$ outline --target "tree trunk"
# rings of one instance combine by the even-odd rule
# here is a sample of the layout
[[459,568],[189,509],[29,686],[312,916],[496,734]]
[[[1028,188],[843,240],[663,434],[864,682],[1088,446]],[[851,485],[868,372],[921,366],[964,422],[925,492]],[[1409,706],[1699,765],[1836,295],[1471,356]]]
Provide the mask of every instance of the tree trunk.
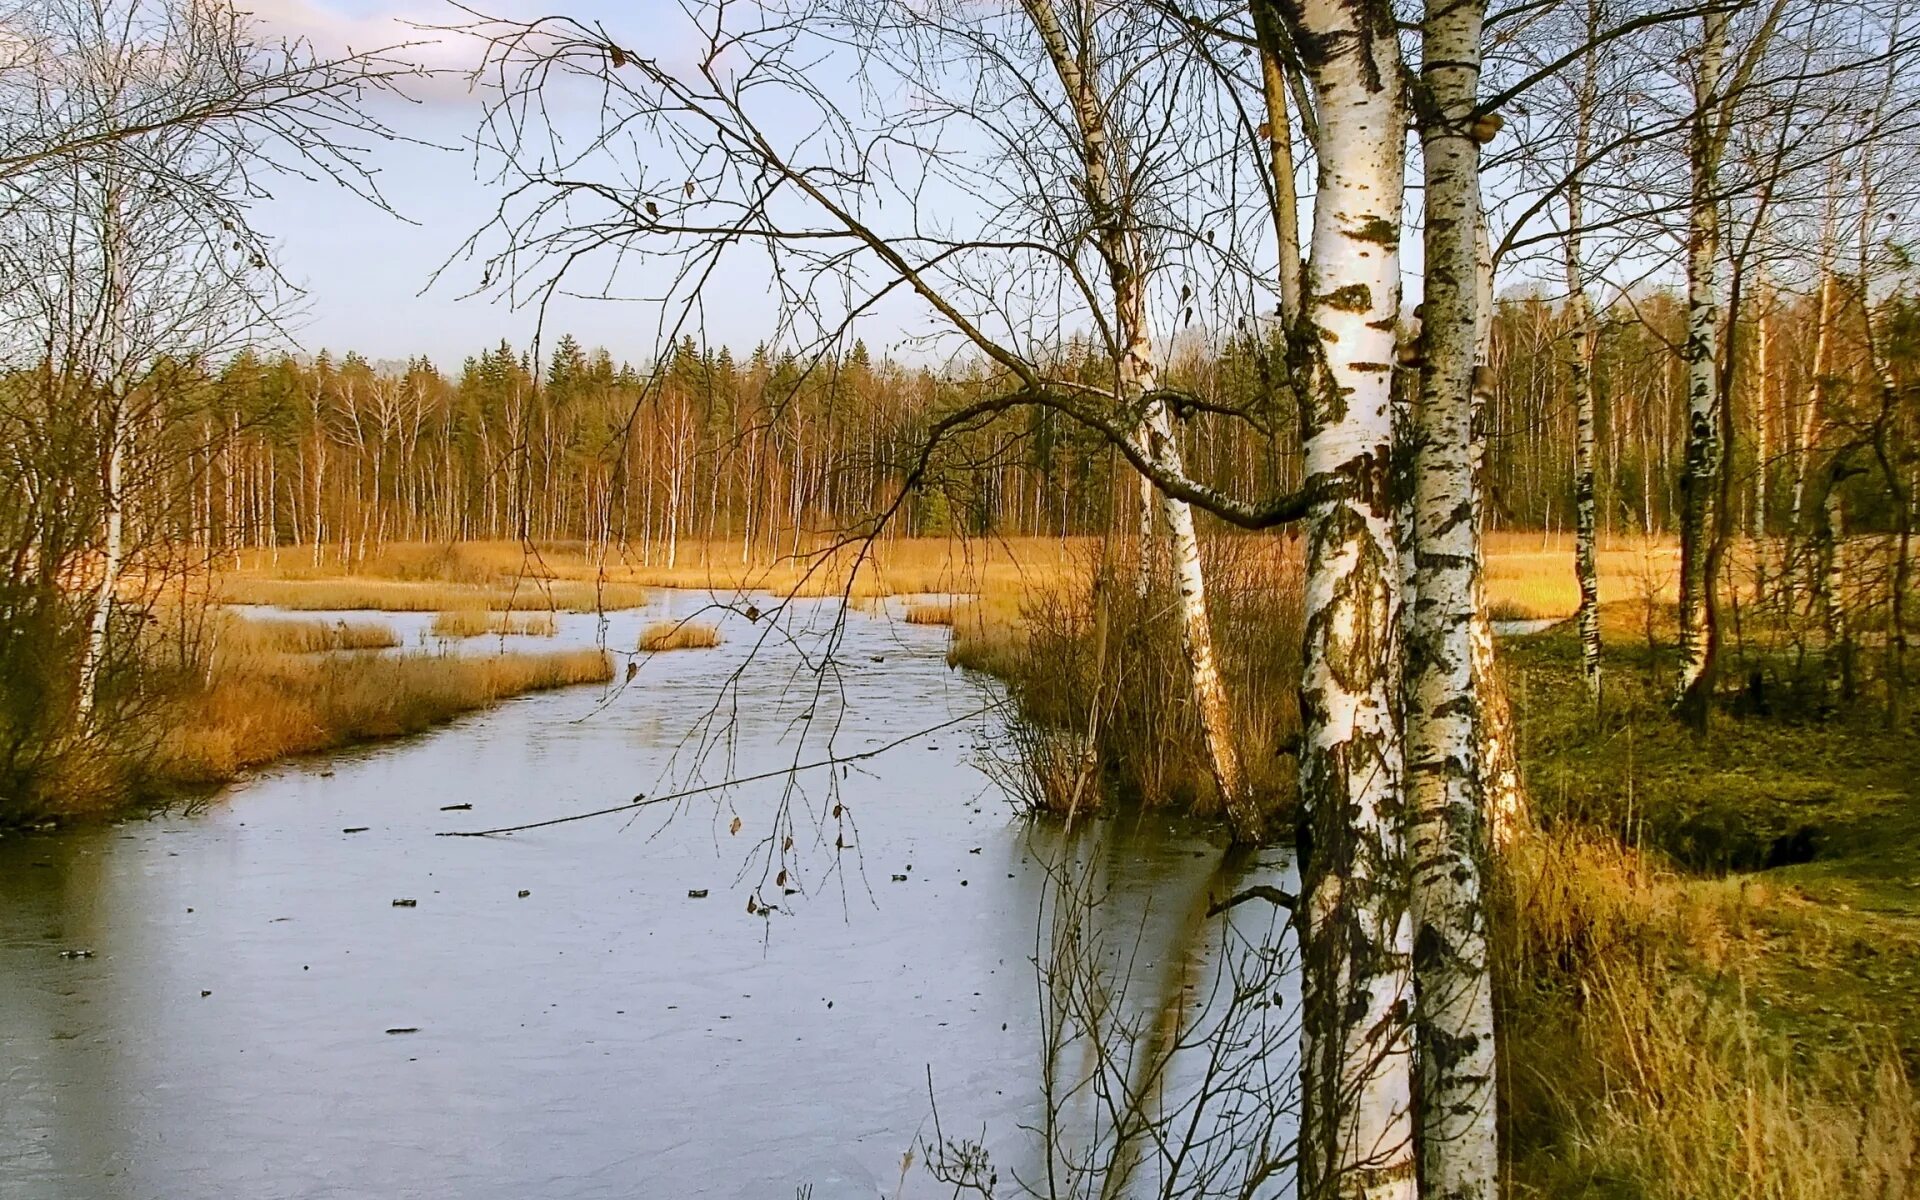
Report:
[[[1495,848],[1504,847],[1531,823],[1530,810],[1519,767],[1510,706],[1496,657],[1495,638],[1484,594],[1484,580],[1477,580],[1471,630],[1475,696],[1479,709],[1480,757],[1489,840]],[[1483,210],[1478,216],[1476,235],[1477,295],[1475,366],[1472,375],[1473,474],[1477,483],[1485,479],[1486,416],[1494,403],[1492,355],[1493,270],[1490,239]],[[1475,517],[1484,521],[1485,505],[1478,505]]]
[[[1597,405],[1592,380],[1598,337],[1586,290],[1583,253],[1583,184],[1580,172],[1590,154],[1591,123],[1597,96],[1594,59],[1590,51],[1584,65],[1577,102],[1574,152],[1575,172],[1567,186],[1566,200],[1568,225],[1564,248],[1572,354],[1569,365],[1570,387],[1575,413],[1575,569],[1580,598],[1576,621],[1582,649],[1582,673],[1592,702],[1597,708],[1602,698],[1601,643],[1596,555],[1596,522],[1595,501]],[[1590,20],[1589,37],[1598,36],[1597,20]]]
[[1495,1040],[1483,876],[1485,845],[1483,779],[1473,632],[1481,585],[1481,553],[1473,417],[1481,310],[1479,146],[1472,128],[1477,100],[1484,4],[1465,1],[1426,9],[1421,77],[1431,108],[1422,123],[1425,199],[1424,363],[1414,464],[1414,587],[1409,606],[1406,697],[1407,783],[1412,814],[1412,899],[1421,1191],[1437,1200],[1497,1200],[1499,1156],[1495,1109]]
[[[1156,464],[1170,473],[1185,474],[1182,457],[1173,435],[1171,415],[1154,393],[1157,387],[1146,293],[1146,266],[1142,232],[1132,211],[1137,198],[1126,194],[1127,164],[1110,161],[1114,146],[1105,124],[1106,105],[1096,90],[1095,75],[1086,71],[1070,45],[1050,0],[1025,0],[1025,6],[1072,107],[1080,139],[1084,190],[1090,206],[1095,239],[1112,287],[1117,346],[1116,397],[1123,411],[1140,411],[1143,448]],[[1231,710],[1215,655],[1198,540],[1190,505],[1163,494],[1157,498],[1168,529],[1180,612],[1182,645],[1188,668],[1189,685],[1206,741],[1212,775],[1236,835],[1251,840],[1259,836],[1259,815],[1252,803],[1233,734]],[[1154,488],[1143,478],[1138,587],[1145,589],[1152,568]]]
[[1303,318],[1291,336],[1305,432],[1306,485],[1315,492],[1307,527],[1301,776],[1302,1108],[1298,1174],[1301,1196],[1400,1200],[1417,1195],[1411,1048],[1411,932],[1407,907],[1404,766],[1398,715],[1400,586],[1394,530],[1390,385],[1399,300],[1404,151],[1398,36],[1386,9],[1334,0],[1303,0],[1273,8],[1290,32],[1318,98],[1320,163]]
[[1716,290],[1719,242],[1718,146],[1714,133],[1717,106],[1723,103],[1721,77],[1730,16],[1722,11],[1705,15],[1695,96],[1696,106],[1689,149],[1691,180],[1687,250],[1688,334],[1683,354],[1689,371],[1685,458],[1682,478],[1681,557],[1679,612],[1681,664],[1675,697],[1676,709],[1696,730],[1706,727],[1718,641],[1711,559],[1720,521],[1723,407],[1718,368],[1719,303]]
[[115,154],[108,165],[109,180],[102,217],[103,244],[106,254],[106,312],[109,362],[101,432],[103,439],[100,480],[102,517],[101,576],[94,599],[78,680],[77,711],[82,732],[90,731],[99,679],[106,662],[111,630],[111,616],[120,575],[124,548],[124,474],[128,431],[125,408],[131,377],[129,357],[129,288],[119,173],[119,156]]

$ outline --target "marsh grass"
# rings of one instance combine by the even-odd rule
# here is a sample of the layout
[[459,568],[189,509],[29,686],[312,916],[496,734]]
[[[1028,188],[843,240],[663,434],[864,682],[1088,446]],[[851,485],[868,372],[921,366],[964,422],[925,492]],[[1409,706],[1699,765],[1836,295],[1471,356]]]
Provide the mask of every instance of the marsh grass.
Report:
[[[348,567],[330,550],[316,567],[309,555],[281,552],[278,562],[262,551],[242,554],[240,568],[223,579],[231,595],[320,596],[323,588],[383,600],[379,607],[419,610],[472,607],[472,602],[428,602],[414,597],[422,587],[451,584],[496,592],[513,586],[542,595],[549,584],[568,595],[570,607],[578,585],[603,584],[620,597],[650,588],[684,588],[725,592],[764,591],[808,597],[846,596],[855,600],[900,595],[967,592],[1045,578],[1077,560],[1090,539],[1009,538],[882,538],[870,543],[811,538],[798,551],[769,556],[760,552],[744,563],[738,541],[682,540],[675,567],[666,568],[661,547],[614,546],[602,557],[579,542],[523,543],[503,541],[389,545]],[[363,590],[353,593],[344,590],[357,583]]]
[[552,612],[492,612],[480,609],[437,612],[430,626],[430,634],[440,638],[459,639],[486,636],[503,636],[507,635],[552,637],[557,635],[557,620]]
[[1689,879],[1658,866],[1658,858],[1605,839],[1565,830],[1541,833],[1503,858],[1494,924],[1496,993],[1504,1024],[1503,1100],[1516,1196],[1798,1199],[1847,1196],[1910,1197],[1920,1185],[1915,1099],[1898,1039],[1867,1024],[1833,1038],[1814,1038],[1785,1021],[1770,1001],[1766,960],[1785,938],[1817,937],[1800,923],[1792,891],[1757,881]]
[[270,605],[293,610],[430,612],[487,610],[592,612],[621,610],[643,606],[648,600],[647,589],[632,584],[571,580],[524,580],[509,583],[475,584],[359,578],[270,578],[246,575],[227,575],[218,580],[218,596],[227,603]]
[[637,647],[642,652],[650,653],[686,649],[714,648],[722,644],[722,637],[716,625],[690,621],[663,621],[650,624],[640,634]]
[[1912,736],[1889,735],[1881,720],[1721,714],[1703,741],[1667,713],[1668,658],[1633,641],[1625,630],[1608,652],[1607,699],[1596,715],[1578,679],[1576,639],[1566,630],[1507,644],[1506,665],[1525,768],[1542,829],[1501,857],[1493,923],[1496,993],[1506,1032],[1503,1106],[1516,1196],[1785,1198],[1920,1195],[1920,1125],[1911,1075],[1920,1059],[1920,898],[1908,882],[1920,852],[1920,817],[1911,796],[1920,761]]
[[612,670],[605,654],[597,650],[482,656],[424,654],[341,657],[217,649],[209,668],[183,684],[172,700],[166,730],[159,739],[150,774],[155,781],[174,784],[218,783],[252,767],[291,755],[323,750],[366,740],[412,734],[519,693],[609,680]]
[[[317,609],[380,608],[404,612],[482,607],[593,610],[592,585],[607,588],[605,608],[637,607],[649,587],[863,599],[912,594],[1020,594],[1076,578],[1100,551],[1100,538],[891,538],[841,543],[815,537],[777,556],[757,549],[750,562],[742,562],[739,541],[682,540],[674,568],[665,567],[662,547],[612,546],[603,556],[579,541],[526,544],[508,541],[391,544],[345,567],[332,549],[314,566],[310,555],[282,550],[277,564],[263,551],[243,554],[242,567],[222,580],[229,599]],[[1490,604],[1515,619],[1571,616],[1578,603],[1569,536],[1503,531],[1488,536],[1486,584]],[[1677,584],[1678,546],[1671,538],[1627,536],[1603,540],[1596,555],[1604,603],[1639,596],[1643,590],[1669,601]],[[1235,558],[1278,576],[1299,566],[1285,534],[1210,538],[1212,544],[1232,544]]]
[[[954,608],[950,663],[991,673],[1005,683],[1016,707],[1011,760],[995,770],[1029,808],[1059,813],[1090,810],[1112,799],[1210,814],[1219,807],[1199,722],[1190,703],[1175,597],[1169,579],[1157,578],[1144,599],[1136,591],[1131,567],[1090,557],[1076,572],[1062,572],[1017,594],[995,590]],[[1223,539],[1207,546],[1209,600],[1219,657],[1237,718],[1236,736],[1255,796],[1272,812],[1290,807],[1293,799],[1302,596],[1297,567],[1248,539]]]
[[938,603],[920,603],[910,604],[906,609],[905,620],[908,624],[934,626],[950,626],[954,625],[955,605],[949,601]]
[[230,615],[220,626],[218,633],[219,644],[229,652],[287,653],[292,654],[396,648],[402,643],[392,627],[378,621],[356,620],[253,619]]

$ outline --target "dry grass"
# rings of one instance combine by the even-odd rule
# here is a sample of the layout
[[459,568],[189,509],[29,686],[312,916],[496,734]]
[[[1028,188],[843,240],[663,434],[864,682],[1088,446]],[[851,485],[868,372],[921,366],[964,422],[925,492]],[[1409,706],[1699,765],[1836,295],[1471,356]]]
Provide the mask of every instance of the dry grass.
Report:
[[359,741],[415,733],[459,715],[526,692],[609,680],[612,668],[602,651],[580,651],[483,657],[421,654],[349,658],[217,650],[211,670],[176,698],[152,770],[159,780],[176,783],[212,783],[230,779],[245,769],[291,755],[319,751]]
[[[1573,569],[1573,541],[1569,535],[1548,536],[1537,533],[1498,533],[1487,537],[1485,583],[1489,609],[1505,619],[1564,618],[1575,614],[1580,599]],[[1678,545],[1672,539],[1635,537],[1604,540],[1595,553],[1601,601],[1607,603],[1652,596],[1663,602],[1672,602],[1678,579]]]
[[[794,553],[742,562],[739,542],[682,541],[674,568],[662,565],[662,549],[615,548],[603,561],[577,543],[478,542],[392,545],[346,572],[331,558],[314,567],[309,556],[283,551],[278,567],[262,552],[249,552],[245,569],[222,580],[228,598],[308,608],[373,608],[421,611],[476,607],[593,610],[593,584],[605,585],[607,609],[638,606],[648,586],[860,598],[910,594],[1023,593],[1077,575],[1101,545],[1099,538],[883,538],[870,545],[837,546],[817,541]],[[1499,532],[1488,537],[1486,581],[1490,605],[1512,618],[1568,617],[1578,606],[1570,536]],[[1672,597],[1677,580],[1678,546],[1672,539],[1628,537],[1604,540],[1597,555],[1602,602]],[[1235,554],[1279,574],[1298,568],[1286,534],[1213,538],[1237,546]]]
[[949,601],[940,603],[918,603],[909,605],[905,614],[907,624],[935,626],[952,626],[955,622],[955,605]]
[[641,633],[638,642],[638,650],[649,653],[685,649],[713,648],[722,644],[722,638],[717,627],[711,624],[688,621],[683,622],[663,621],[650,624]]
[[1710,1196],[1778,1200],[1849,1196],[1902,1197],[1920,1190],[1920,1109],[1893,1039],[1865,1032],[1820,1046],[1782,1033],[1753,1002],[1765,994],[1758,967],[1775,937],[1818,937],[1795,920],[1793,893],[1750,880],[1689,880],[1660,869],[1646,856],[1606,839],[1565,832],[1537,835],[1504,858],[1496,944],[1496,976],[1505,1025],[1503,1077],[1516,1196],[1627,1196],[1679,1200]]
[[330,552],[316,568],[309,554],[282,549],[277,565],[267,553],[253,550],[242,556],[243,568],[222,580],[232,593],[299,597],[320,588],[344,589],[357,583],[390,608],[424,610],[474,606],[453,601],[433,604],[413,598],[415,590],[438,583],[498,591],[518,581],[522,592],[551,585],[573,595],[573,585],[602,583],[619,595],[653,586],[730,592],[760,590],[805,596],[847,595],[855,599],[894,595],[967,592],[1010,586],[1044,578],[1081,559],[1090,539],[1015,538],[1011,539],[883,538],[871,544],[838,545],[814,538],[796,553],[756,556],[743,564],[739,541],[682,541],[674,568],[665,567],[660,546],[644,555],[638,547],[615,548],[602,560],[577,542],[543,543],[533,547],[506,541],[391,545],[347,571]]
[[552,612],[491,612],[479,609],[439,612],[429,628],[432,636],[449,639],[509,635],[552,637],[557,634],[557,620]]
[[[986,671],[1005,682],[1018,706],[1009,761],[994,766],[1001,781],[1026,808],[1059,813],[1090,810],[1114,795],[1152,806],[1171,805],[1206,815],[1219,807],[1202,733],[1191,703],[1171,584],[1161,578],[1143,601],[1135,591],[1131,565],[1090,561],[1023,592],[991,591],[954,609],[950,663]],[[1252,539],[1222,539],[1206,546],[1210,600],[1218,655],[1237,717],[1236,736],[1255,796],[1271,813],[1290,807],[1295,789],[1293,759],[1282,751],[1296,733],[1302,595],[1298,567]]]
[[[1502,858],[1494,921],[1497,994],[1505,1028],[1504,1107],[1515,1197],[1732,1197],[1765,1200],[1920,1196],[1920,1103],[1911,1084],[1920,1062],[1920,897],[1911,882],[1920,853],[1920,808],[1913,800],[1920,755],[1912,736],[1889,736],[1881,718],[1720,717],[1705,740],[1680,726],[1667,711],[1672,661],[1622,628],[1609,644],[1606,706],[1596,715],[1577,676],[1577,641],[1570,629],[1510,644],[1506,657],[1525,768],[1544,829]],[[1636,606],[1620,599],[1602,615]]]
[[639,607],[647,603],[647,589],[631,584],[596,585],[593,581],[523,580],[516,584],[473,584],[354,578],[277,579],[247,575],[226,575],[218,581],[218,596],[227,603],[260,604],[299,610],[346,611],[367,610],[413,612],[475,610],[552,610],[572,612],[611,611]]
[[349,650],[387,649],[400,646],[400,639],[390,626],[376,621],[336,621],[269,619],[250,619],[239,616],[231,616],[221,624],[217,634],[218,644],[230,653],[238,652],[299,654]]

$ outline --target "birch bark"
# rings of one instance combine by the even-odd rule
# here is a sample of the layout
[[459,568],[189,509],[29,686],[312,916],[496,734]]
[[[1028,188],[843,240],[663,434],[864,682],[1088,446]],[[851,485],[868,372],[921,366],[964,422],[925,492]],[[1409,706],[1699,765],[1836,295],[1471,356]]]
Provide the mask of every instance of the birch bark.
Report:
[[1717,106],[1723,103],[1722,80],[1730,13],[1715,12],[1704,15],[1689,152],[1691,175],[1687,246],[1688,328],[1684,352],[1688,373],[1687,427],[1682,481],[1681,554],[1679,609],[1681,664],[1675,697],[1676,709],[1695,727],[1705,726],[1717,639],[1709,558],[1719,516],[1720,477],[1724,450],[1720,438],[1723,399],[1719,391],[1717,274],[1719,241]]
[[[1576,547],[1575,567],[1579,596],[1577,625],[1582,651],[1582,673],[1592,702],[1597,708],[1602,696],[1601,643],[1596,555],[1596,439],[1597,417],[1593,372],[1598,336],[1587,294],[1584,267],[1584,191],[1581,173],[1590,154],[1592,121],[1597,103],[1596,54],[1591,49],[1585,57],[1576,99],[1573,172],[1566,189],[1567,231],[1564,243],[1564,261],[1569,300],[1569,337],[1573,346],[1568,373],[1576,417],[1575,458]],[[1598,37],[1598,13],[1589,5],[1589,41]]]
[[1483,882],[1486,843],[1478,693],[1473,634],[1480,593],[1481,553],[1473,414],[1480,330],[1490,298],[1481,289],[1479,147],[1474,130],[1485,7],[1477,0],[1428,5],[1423,23],[1422,128],[1425,211],[1424,355],[1413,478],[1414,569],[1407,651],[1407,781],[1412,814],[1413,964],[1419,1074],[1419,1145],[1423,1194],[1441,1200],[1493,1200],[1498,1194],[1498,1145],[1494,1106],[1495,1044]]
[[1301,759],[1302,1122],[1298,1175],[1302,1197],[1410,1198],[1418,1194],[1413,1137],[1411,1035],[1411,929],[1408,916],[1403,757],[1398,707],[1400,587],[1391,490],[1393,437],[1390,390],[1398,309],[1405,121],[1397,36],[1389,6],[1348,0],[1261,0],[1270,3],[1298,49],[1317,103],[1319,172],[1301,320],[1293,330],[1292,347],[1303,415],[1307,485],[1319,492],[1308,514]]
[[100,677],[106,662],[114,603],[120,580],[124,550],[124,481],[127,431],[125,413],[130,375],[128,326],[130,302],[119,156],[113,155],[108,165],[101,229],[105,263],[108,370],[101,416],[102,455],[101,474],[102,537],[101,576],[94,598],[78,680],[77,713],[83,730],[92,724]]

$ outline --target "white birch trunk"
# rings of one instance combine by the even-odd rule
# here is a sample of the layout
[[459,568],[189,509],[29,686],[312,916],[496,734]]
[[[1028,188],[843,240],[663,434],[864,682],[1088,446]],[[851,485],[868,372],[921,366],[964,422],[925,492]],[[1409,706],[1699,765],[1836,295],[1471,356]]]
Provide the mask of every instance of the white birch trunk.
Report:
[[[1583,180],[1577,169],[1567,186],[1566,199],[1568,227],[1564,245],[1564,263],[1569,299],[1572,351],[1569,365],[1570,387],[1576,415],[1575,462],[1576,541],[1575,567],[1579,598],[1577,625],[1582,653],[1582,672],[1592,704],[1599,706],[1602,696],[1601,644],[1596,547],[1596,509],[1597,407],[1592,377],[1598,336],[1587,294],[1584,269]],[[1594,54],[1590,51],[1584,64],[1577,101],[1574,158],[1577,168],[1583,167],[1590,153],[1591,124],[1597,99]],[[1589,38],[1599,36],[1598,21],[1589,21]]]
[[1425,199],[1424,355],[1413,478],[1415,571],[1408,632],[1406,713],[1407,781],[1413,817],[1411,897],[1419,1094],[1419,1141],[1423,1195],[1441,1200],[1497,1200],[1499,1156],[1495,1109],[1495,1039],[1483,878],[1486,844],[1474,629],[1482,585],[1474,416],[1480,336],[1490,302],[1481,285],[1479,147],[1471,127],[1477,102],[1483,3],[1429,6],[1423,28],[1423,81],[1432,109],[1422,122]]
[[[1491,845],[1502,849],[1531,824],[1530,809],[1520,773],[1510,705],[1496,659],[1494,634],[1484,595],[1484,581],[1477,581],[1471,632],[1486,814]],[[1473,472],[1476,482],[1485,478],[1485,420],[1493,401],[1492,339],[1493,269],[1490,237],[1481,211],[1476,232],[1476,286],[1479,303],[1476,313],[1475,364],[1472,379]],[[1484,507],[1476,510],[1484,531]]]
[[1318,97],[1320,163],[1302,322],[1293,338],[1305,429],[1306,484],[1318,493],[1308,517],[1301,765],[1302,1115],[1298,1172],[1301,1196],[1409,1200],[1417,1194],[1411,1039],[1411,930],[1407,905],[1403,758],[1398,707],[1400,584],[1390,483],[1393,439],[1390,392],[1399,297],[1405,113],[1402,107],[1398,37],[1386,10],[1334,0],[1276,5]]
[[1720,142],[1717,133],[1720,107],[1728,102],[1721,90],[1730,15],[1724,11],[1704,15],[1689,153],[1691,177],[1687,247],[1688,334],[1683,353],[1688,369],[1686,445],[1682,479],[1681,552],[1679,615],[1681,664],[1675,692],[1675,706],[1690,723],[1700,727],[1706,720],[1717,640],[1712,557],[1720,516],[1720,481],[1725,451],[1721,438],[1723,397],[1720,392],[1718,368],[1719,302],[1717,292]]
[[104,449],[100,478],[102,514],[101,576],[94,599],[78,678],[77,711],[82,731],[90,729],[97,698],[98,685],[109,647],[112,614],[124,553],[124,479],[127,435],[125,411],[130,374],[128,328],[130,298],[117,155],[107,168],[110,175],[102,216],[102,244],[107,258],[106,269],[109,368],[105,401],[101,408]]
[[1815,342],[1810,376],[1802,407],[1799,434],[1795,448],[1794,469],[1789,528],[1790,535],[1797,537],[1802,527],[1805,492],[1812,457],[1820,439],[1822,394],[1828,367],[1832,301],[1834,287],[1829,236],[1823,248],[1820,283],[1817,296]]

